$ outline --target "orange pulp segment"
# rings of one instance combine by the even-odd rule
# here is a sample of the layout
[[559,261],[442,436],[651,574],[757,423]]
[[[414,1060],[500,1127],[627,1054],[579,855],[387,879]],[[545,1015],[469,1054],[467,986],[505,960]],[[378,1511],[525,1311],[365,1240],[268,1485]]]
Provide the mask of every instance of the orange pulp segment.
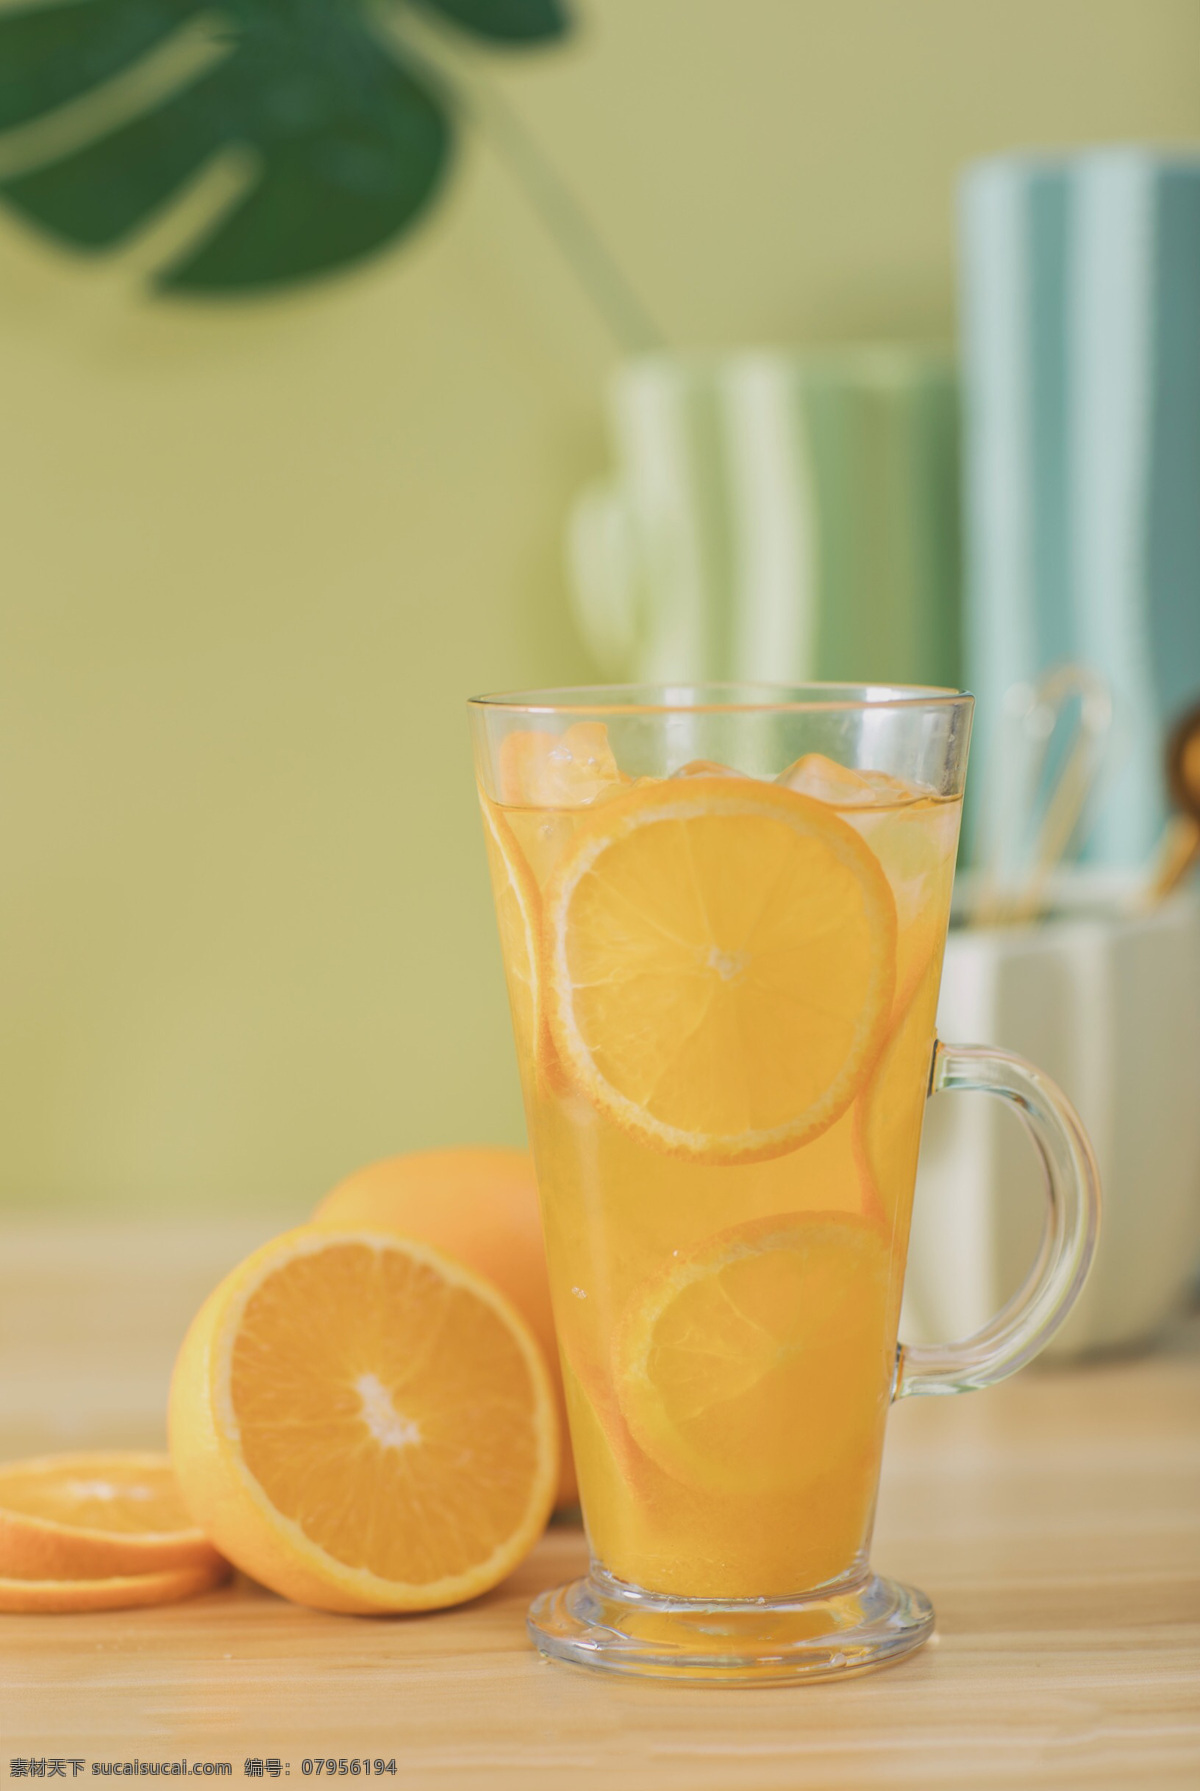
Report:
[[191,1326],[176,1366],[168,1415],[172,1458],[188,1507],[229,1559],[278,1593],[322,1608],[349,1611],[415,1610],[451,1605],[490,1589],[516,1565],[540,1534],[553,1504],[558,1475],[557,1419],[548,1375],[538,1344],[510,1303],[486,1280],[428,1246],[384,1232],[306,1227],[285,1234],[252,1255],[215,1290]]
[[751,780],[699,777],[644,786],[610,802],[580,825],[576,843],[545,892],[544,975],[551,1032],[565,1071],[598,1110],[657,1149],[708,1162],[748,1162],[788,1152],[824,1131],[853,1100],[882,1042],[893,995],[896,930],[894,900],[875,856],[846,822],[820,802]]

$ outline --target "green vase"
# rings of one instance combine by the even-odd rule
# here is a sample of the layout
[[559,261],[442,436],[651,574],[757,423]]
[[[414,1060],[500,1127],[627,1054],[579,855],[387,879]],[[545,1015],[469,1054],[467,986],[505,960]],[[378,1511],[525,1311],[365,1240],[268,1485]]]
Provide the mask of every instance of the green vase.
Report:
[[960,576],[957,382],[952,359],[939,351],[888,345],[816,352],[748,351],[721,357],[647,356],[625,364],[609,393],[616,471],[580,495],[569,520],[568,553],[576,616],[595,657],[607,675],[647,680],[736,679],[908,682],[956,685],[960,682]]

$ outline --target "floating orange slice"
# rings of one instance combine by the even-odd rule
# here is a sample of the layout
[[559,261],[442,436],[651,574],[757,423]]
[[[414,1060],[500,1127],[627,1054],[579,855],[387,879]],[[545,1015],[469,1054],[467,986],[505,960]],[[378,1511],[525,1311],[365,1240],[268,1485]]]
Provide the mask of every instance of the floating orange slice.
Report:
[[721,1233],[673,1258],[632,1295],[615,1341],[616,1376],[622,1408],[635,1440],[661,1468],[687,1484],[716,1492],[758,1494],[800,1490],[875,1446],[889,1394],[890,1252],[880,1227],[851,1214],[798,1214],[771,1216]]
[[480,791],[487,853],[491,872],[499,932],[508,981],[515,1030],[519,1042],[531,1050],[540,1030],[542,1017],[541,989],[538,960],[541,919],[541,895],[504,813]]
[[60,1580],[136,1575],[178,1568],[215,1570],[222,1564],[216,1551],[186,1511],[167,1455],[123,1451],[68,1454],[0,1464],[0,1576]]
[[519,1055],[531,1062],[542,1085],[559,1089],[564,1085],[544,1007],[541,969],[542,895],[505,813],[480,791],[480,798],[502,950]]
[[229,1563],[217,1559],[214,1565],[170,1568],[155,1572],[104,1578],[60,1579],[48,1578],[0,1578],[0,1613],[68,1613],[113,1610],[175,1602],[212,1589],[230,1574]]
[[471,1598],[495,1585],[522,1559],[546,1525],[558,1480],[558,1433],[553,1394],[539,1346],[511,1304],[486,1280],[426,1245],[378,1231],[307,1227],[285,1233],[246,1259],[212,1294],[190,1328],[176,1365],[169,1407],[170,1452],[187,1506],[229,1560],[285,1597],[326,1609],[358,1612],[433,1609]]
[[892,999],[896,933],[893,897],[875,856],[847,823],[822,803],[752,780],[700,777],[645,786],[607,804],[581,824],[574,848],[546,889],[543,967],[551,1032],[566,1072],[597,1108],[652,1147],[709,1162],[752,1161],[791,1151],[827,1128],[852,1101],[882,1043]]

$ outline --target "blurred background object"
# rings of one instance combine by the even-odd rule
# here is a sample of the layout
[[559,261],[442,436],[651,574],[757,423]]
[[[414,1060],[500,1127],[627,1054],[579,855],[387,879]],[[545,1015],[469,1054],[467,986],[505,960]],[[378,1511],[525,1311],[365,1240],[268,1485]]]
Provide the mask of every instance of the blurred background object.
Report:
[[978,699],[973,771],[976,825],[985,786],[989,808],[1010,764],[1003,740],[1003,694],[1063,661],[1078,661],[1105,679],[1114,696],[1115,750],[1087,852],[1099,864],[1133,867],[1150,858],[1164,821],[1163,735],[1200,686],[1200,155],[1105,147],[1072,156],[1003,155],[971,169],[962,187],[963,323],[967,513],[967,678]]
[[[420,0],[418,7],[279,6],[267,0],[66,0],[66,4],[17,6],[0,13],[0,130],[28,130],[9,140],[0,197],[22,217],[66,247],[93,252],[114,250],[220,161],[228,179],[211,193],[207,217],[193,216],[191,238],[153,272],[153,286],[165,291],[212,295],[257,292],[344,269],[404,235],[438,192],[450,159],[460,98],[453,84],[455,28],[491,46],[536,44],[561,37],[568,20],[557,0]],[[449,38],[428,34],[438,22],[452,26]]]
[[1167,743],[1166,762],[1166,786],[1175,811],[1168,822],[1148,882],[1141,895],[1143,905],[1152,907],[1166,898],[1180,884],[1200,858],[1200,704],[1195,704],[1178,720]]
[[[520,1109],[461,704],[470,691],[588,680],[598,670],[571,617],[560,542],[570,503],[612,463],[599,397],[643,340],[579,274],[497,142],[467,125],[448,203],[426,206],[395,250],[345,263],[338,276],[220,300],[151,293],[152,277],[195,249],[245,173],[219,156],[173,183],[111,252],[73,255],[9,209],[0,212],[0,390],[5,587],[0,685],[5,872],[0,884],[0,1082],[5,1094],[0,1200],[12,1207],[154,1211],[305,1210],[354,1163],[424,1145],[520,1139]],[[467,119],[491,102],[562,182],[641,298],[673,357],[775,343],[810,353],[886,341],[898,353],[954,338],[954,183],[964,163],[1024,144],[1200,140],[1195,0],[1015,0],[1001,9],[944,0],[841,0],[837,6],[760,0],[576,0],[574,31],[542,55],[459,33],[455,81]],[[37,166],[51,123],[89,141],[92,113],[46,110],[1,141],[0,181]],[[49,10],[65,31],[95,0]]]
[[610,411],[619,471],[581,496],[572,514],[568,543],[576,612],[585,639],[607,674],[619,680],[894,681],[957,686],[961,683],[957,389],[949,354],[894,344],[802,354],[760,351],[722,357],[656,355],[627,364],[612,382]]
[[995,747],[987,762],[990,784],[977,800],[976,859],[978,870],[971,882],[970,904],[963,917],[979,927],[1028,922],[1044,913],[1053,877],[1061,864],[1079,850],[1094,812],[1096,792],[1109,763],[1112,699],[1108,684],[1090,669],[1069,662],[1041,675],[1035,683],[1013,685],[1005,693]]
[[[985,1038],[1030,1058],[1068,1093],[1088,1129],[1100,1170],[1104,1207],[1097,1255],[1077,1307],[1049,1348],[1051,1356],[1148,1341],[1180,1310],[1192,1286],[1200,1243],[1200,890],[1182,890],[1147,914],[1119,912],[1132,887],[1130,878],[1079,870],[1059,875],[1052,887],[1054,915],[1036,925],[951,929],[938,1010],[938,1032],[949,1038]],[[1042,1223],[1041,1201],[1031,1177],[1032,1143],[996,1101],[954,1102],[933,1099],[927,1113],[906,1285],[906,1331],[917,1341],[969,1334],[988,1319],[1022,1279]]]

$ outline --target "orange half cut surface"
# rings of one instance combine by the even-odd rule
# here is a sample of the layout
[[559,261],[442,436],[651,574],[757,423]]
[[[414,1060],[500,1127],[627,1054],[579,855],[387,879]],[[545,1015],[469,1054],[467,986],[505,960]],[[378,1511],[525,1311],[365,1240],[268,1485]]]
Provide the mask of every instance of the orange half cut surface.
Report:
[[557,1419],[548,1375],[538,1344],[509,1301],[484,1279],[430,1246],[380,1231],[309,1226],[286,1233],[252,1255],[215,1290],[193,1323],[176,1364],[169,1409],[170,1453],[192,1514],[235,1565],[284,1596],[326,1609],[361,1612],[439,1608],[486,1592],[518,1564],[540,1534],[553,1504],[559,1469]]

